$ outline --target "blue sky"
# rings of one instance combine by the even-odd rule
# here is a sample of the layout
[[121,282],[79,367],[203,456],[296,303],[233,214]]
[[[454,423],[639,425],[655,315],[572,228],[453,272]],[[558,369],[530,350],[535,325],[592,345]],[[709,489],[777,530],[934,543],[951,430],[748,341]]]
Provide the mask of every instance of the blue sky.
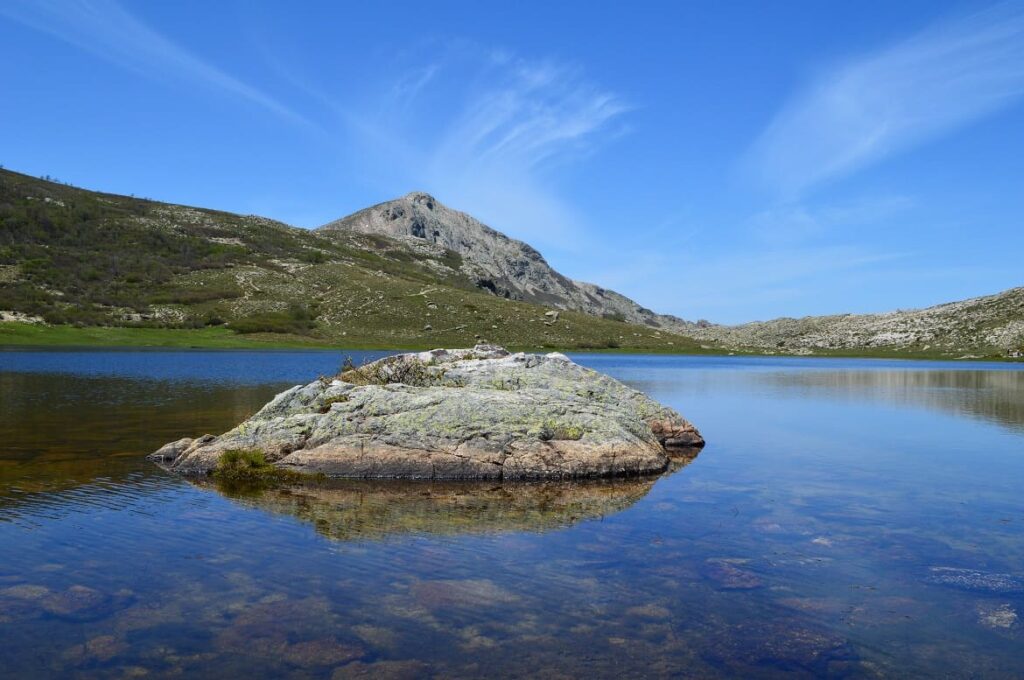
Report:
[[271,217],[308,228],[412,190],[423,190],[540,249],[556,269],[616,289],[659,311],[722,322],[923,306],[1024,285],[1024,3],[857,2],[413,3],[114,2],[110,0],[8,0],[0,5],[0,164],[20,172],[51,175],[80,186]]

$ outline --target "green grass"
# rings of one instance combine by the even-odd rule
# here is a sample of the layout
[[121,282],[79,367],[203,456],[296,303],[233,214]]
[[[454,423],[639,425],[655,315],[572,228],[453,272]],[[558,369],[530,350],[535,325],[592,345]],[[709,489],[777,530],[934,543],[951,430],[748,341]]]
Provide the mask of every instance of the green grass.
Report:
[[[431,349],[445,345],[431,341],[394,343],[368,338],[327,338],[266,333],[254,334],[238,334],[225,327],[193,329],[161,329],[153,328],[53,326],[15,322],[0,322],[0,347],[158,347],[204,349],[379,349],[414,350]],[[508,344],[510,350],[541,351],[568,351],[592,353],[655,354],[773,356],[794,356],[782,353],[766,353],[758,350],[734,351],[668,346],[629,347],[594,349],[589,348],[548,346],[540,349],[533,345]],[[901,351],[875,349],[871,350],[822,351],[811,356],[823,358],[862,358],[928,360],[954,360],[963,354],[934,351]],[[1020,362],[1024,361],[994,354],[971,360],[982,361]],[[471,346],[472,342],[461,342],[458,346]]]
[[555,324],[545,318],[546,307],[505,299],[481,290],[457,270],[462,258],[452,251],[435,258],[410,251],[399,242],[382,237],[335,232],[319,234],[251,217],[91,192],[0,170],[0,309],[44,318],[46,326],[2,325],[0,345],[210,347],[214,348],[291,347],[402,348],[466,347],[485,341],[533,351],[621,349],[627,351],[701,352],[695,341],[645,327],[566,311]]
[[[460,262],[453,252],[440,257],[441,273],[427,267],[397,242],[381,238],[367,246],[364,239],[345,234],[322,235],[258,218],[88,191],[0,169],[0,308],[42,317],[49,323],[100,326],[125,325],[190,328],[203,326],[212,311],[220,319],[236,321],[250,331],[305,331],[315,325],[315,313],[251,306],[245,313],[234,313],[233,300],[255,294],[254,288],[242,289],[232,274],[247,268],[291,278],[285,262],[321,266],[343,264],[423,283],[440,283],[471,289],[472,284],[451,268]],[[273,299],[272,303],[304,304],[308,298],[296,294]],[[193,277],[220,273],[218,285],[206,285]],[[173,305],[177,314],[160,314],[153,307]]]
[[[394,337],[377,337],[373,334],[354,334],[330,337],[269,333],[240,334],[222,326],[193,329],[174,329],[127,327],[102,327],[34,324],[18,322],[0,322],[0,346],[15,347],[154,347],[212,349],[376,349],[421,350],[442,347],[471,347],[476,343],[472,335],[455,338],[448,337],[432,339],[429,335],[416,340],[405,337],[397,341]],[[710,350],[693,351],[692,346],[683,348],[648,346],[598,350],[571,345],[554,344],[546,340],[544,346],[518,342],[503,343],[491,338],[513,351],[568,351],[636,353],[713,354]]]
[[219,483],[235,487],[262,488],[272,487],[318,479],[323,476],[306,474],[277,467],[267,461],[262,451],[234,449],[223,452],[213,473],[214,479]]
[[43,318],[48,325],[0,324],[0,345],[51,346],[137,346],[217,348],[371,348],[416,349],[471,346],[484,341],[531,351],[569,350],[703,353],[695,341],[644,326],[564,311],[556,324],[544,317],[547,307],[510,300],[482,291],[458,269],[462,257],[451,251],[435,257],[409,250],[399,242],[384,237],[334,232],[319,234],[256,218],[87,191],[0,169],[0,309]]
[[54,326],[3,321],[0,325],[0,346],[124,347],[232,348],[304,348],[331,347],[331,343],[298,336],[260,334],[240,335],[226,328],[216,327],[197,329],[172,329],[117,327],[79,327],[63,325]]

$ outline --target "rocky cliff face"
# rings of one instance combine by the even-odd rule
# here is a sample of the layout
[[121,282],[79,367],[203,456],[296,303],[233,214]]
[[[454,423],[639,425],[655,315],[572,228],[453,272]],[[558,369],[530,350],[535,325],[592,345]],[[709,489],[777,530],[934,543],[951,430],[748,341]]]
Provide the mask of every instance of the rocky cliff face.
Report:
[[413,192],[401,198],[376,205],[321,227],[318,231],[323,234],[344,234],[353,233],[384,236],[400,240],[414,248],[435,250],[435,257],[447,250],[456,253],[462,258],[460,270],[480,288],[502,297],[530,302],[664,328],[676,328],[683,324],[677,319],[656,314],[622,295],[592,284],[571,280],[553,269],[538,251],[526,243],[511,238],[491,228],[465,213],[448,208],[427,193]]

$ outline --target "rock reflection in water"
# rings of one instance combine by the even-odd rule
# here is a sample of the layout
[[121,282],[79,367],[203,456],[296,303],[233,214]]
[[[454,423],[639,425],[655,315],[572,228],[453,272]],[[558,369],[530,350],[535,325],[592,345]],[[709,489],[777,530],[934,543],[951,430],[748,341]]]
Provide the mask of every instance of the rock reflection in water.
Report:
[[616,479],[502,483],[462,481],[357,480],[328,480],[321,483],[281,489],[241,490],[220,486],[208,481],[196,481],[197,485],[218,490],[240,503],[277,514],[293,516],[310,523],[324,536],[340,541],[374,540],[396,535],[417,534],[447,535],[495,533],[517,531],[546,531],[621,512],[646,496],[657,480],[686,466],[698,456],[700,449],[675,450],[669,471],[661,475]]

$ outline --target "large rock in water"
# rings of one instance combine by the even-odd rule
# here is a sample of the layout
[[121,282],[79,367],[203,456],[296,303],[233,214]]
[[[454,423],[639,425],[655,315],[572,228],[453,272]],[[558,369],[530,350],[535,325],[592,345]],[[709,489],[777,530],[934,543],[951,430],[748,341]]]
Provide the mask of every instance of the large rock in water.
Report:
[[223,452],[234,449],[260,450],[275,465],[288,469],[340,477],[447,479],[526,479],[613,476],[660,472],[669,465],[668,448],[704,446],[697,429],[675,412],[610,377],[578,365],[563,355],[511,354],[499,347],[480,345],[472,349],[442,350],[392,356],[344,373],[335,380],[323,379],[282,392],[246,421],[218,437],[210,435],[172,442],[150,456],[175,471],[201,475],[214,469]]

